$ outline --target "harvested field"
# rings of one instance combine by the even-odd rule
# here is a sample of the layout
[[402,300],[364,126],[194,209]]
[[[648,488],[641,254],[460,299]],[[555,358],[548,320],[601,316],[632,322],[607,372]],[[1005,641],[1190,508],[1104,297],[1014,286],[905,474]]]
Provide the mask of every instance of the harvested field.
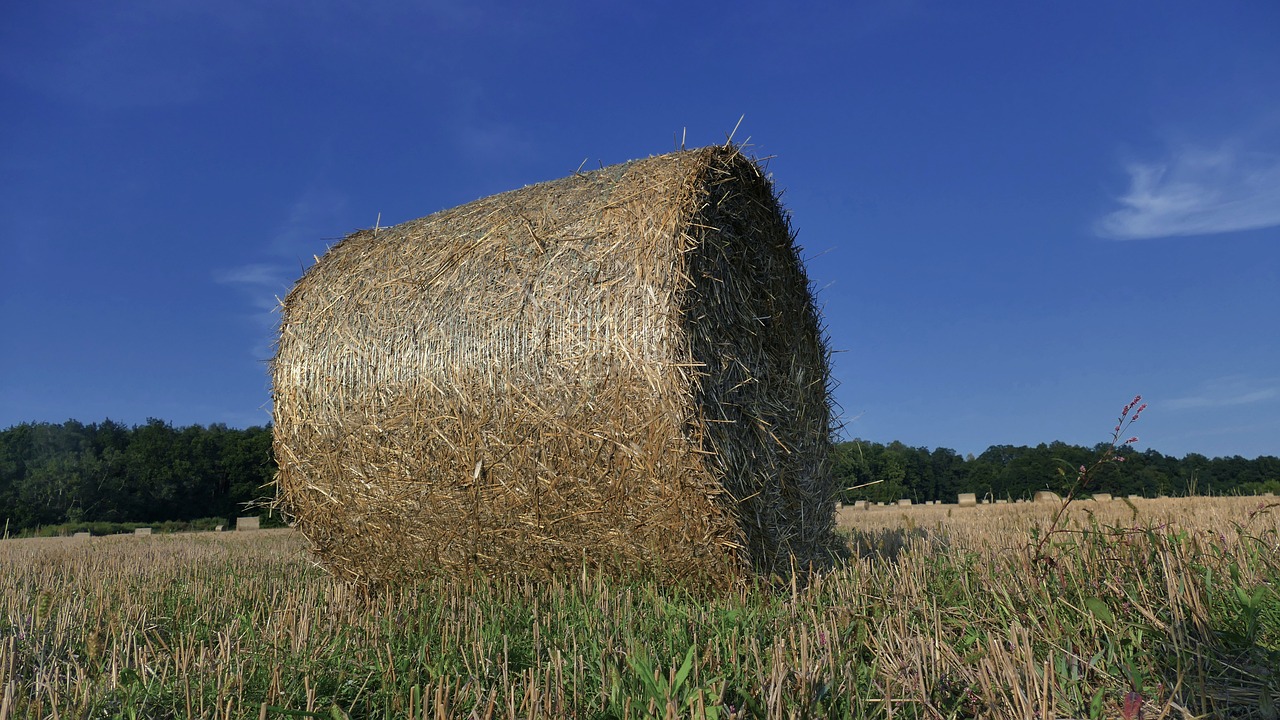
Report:
[[841,520],[857,556],[807,588],[745,590],[703,600],[650,583],[622,583],[586,570],[544,581],[434,580],[392,590],[359,591],[314,566],[302,537],[292,530],[0,541],[0,719],[58,717],[379,717],[620,718],[670,715],[696,718],[885,717],[978,718],[1116,717],[1131,691],[1149,717],[1264,718],[1267,699],[1280,696],[1275,667],[1280,666],[1280,510],[1259,497],[1110,503],[1093,525],[1083,503],[1051,546],[1053,565],[1031,566],[1024,552],[1033,528],[1042,527],[1051,508],[1039,505],[886,507],[846,511]]

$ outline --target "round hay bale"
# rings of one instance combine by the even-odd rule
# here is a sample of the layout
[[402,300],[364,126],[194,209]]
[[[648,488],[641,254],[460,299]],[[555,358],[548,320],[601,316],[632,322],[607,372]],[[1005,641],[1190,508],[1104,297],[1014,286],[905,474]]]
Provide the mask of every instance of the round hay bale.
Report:
[[977,505],[977,497],[975,493],[959,493],[957,503],[961,507],[972,507]]
[[1062,499],[1061,496],[1054,492],[1050,491],[1037,491],[1034,496],[1034,503],[1061,503]]
[[730,145],[647,158],[505,193],[393,227],[356,232],[332,248],[301,278],[283,302],[281,333],[272,369],[278,504],[313,544],[314,552],[333,572],[358,582],[473,572],[528,575],[592,566],[619,575],[725,585],[752,572],[789,576],[793,567],[823,566],[842,545],[834,531],[837,485],[830,470],[829,356],[808,281],[786,216],[761,168]]

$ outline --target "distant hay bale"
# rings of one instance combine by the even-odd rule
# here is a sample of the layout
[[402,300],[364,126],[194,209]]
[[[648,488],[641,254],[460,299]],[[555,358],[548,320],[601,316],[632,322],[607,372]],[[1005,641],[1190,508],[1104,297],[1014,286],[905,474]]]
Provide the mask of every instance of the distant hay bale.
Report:
[[1034,496],[1034,503],[1061,503],[1062,499],[1061,496],[1054,492],[1050,491],[1037,491]]
[[260,529],[260,519],[257,517],[238,517],[236,520],[236,531],[255,531]]
[[898,499],[897,504],[899,506],[911,506],[914,502],[908,498]]
[[148,527],[138,527],[133,530],[133,534],[136,536],[150,536],[152,533],[152,528]]
[[334,573],[359,582],[474,573],[531,575],[592,566],[612,573],[725,584],[754,572],[787,576],[793,567],[823,566],[841,546],[833,521],[837,485],[831,471],[828,355],[817,311],[786,215],[761,167],[729,145],[651,157],[508,192],[396,226],[356,232],[329,250],[299,281],[283,302],[281,334],[272,370],[279,505]]
[[73,534],[73,538],[87,538],[91,537],[91,533],[86,531],[82,531],[80,532],[76,532]]
[[854,503],[854,509],[865,510],[869,508],[868,501],[864,500],[859,500]]
[[1127,496],[1129,501],[1143,500],[1143,496],[1135,494],[1131,494]]
[[1008,504],[1008,500],[1006,499],[997,499],[996,501],[995,499],[995,504]]
[[1112,498],[1111,494],[1107,493],[1095,493],[1092,495],[1092,499],[1097,502],[1110,502]]
[[958,493],[958,505],[961,507],[972,507],[977,505],[977,497],[975,493]]

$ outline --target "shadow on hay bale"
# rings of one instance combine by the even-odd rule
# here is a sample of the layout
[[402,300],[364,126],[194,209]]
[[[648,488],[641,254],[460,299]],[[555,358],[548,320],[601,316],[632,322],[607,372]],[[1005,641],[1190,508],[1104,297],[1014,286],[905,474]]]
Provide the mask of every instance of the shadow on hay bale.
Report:
[[823,567],[843,545],[834,531],[835,482],[830,471],[829,357],[805,272],[786,217],[760,167],[731,145],[648,158],[504,193],[397,226],[356,232],[329,250],[298,282],[283,303],[281,335],[272,370],[279,502],[331,570],[357,582],[476,572],[522,575],[563,572],[586,564],[620,576],[722,586],[756,573],[789,576],[794,567]]

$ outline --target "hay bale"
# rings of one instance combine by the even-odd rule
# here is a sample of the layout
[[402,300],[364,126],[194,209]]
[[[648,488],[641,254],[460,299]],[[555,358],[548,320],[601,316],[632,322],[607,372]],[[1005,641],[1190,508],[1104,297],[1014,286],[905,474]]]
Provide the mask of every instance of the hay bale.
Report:
[[1092,495],[1092,499],[1097,502],[1110,502],[1112,498],[1111,494],[1107,493],[1095,493]]
[[958,493],[958,505],[961,507],[972,507],[977,505],[977,498],[976,493]]
[[356,581],[475,572],[524,575],[593,566],[618,574],[728,582],[752,571],[789,576],[790,568],[825,563],[842,546],[834,531],[835,482],[830,469],[829,358],[812,295],[786,216],[761,168],[731,145],[655,156],[501,194],[397,226],[357,232],[336,245],[306,273],[283,301],[281,334],[272,370],[278,503],[333,572]]
[[867,510],[869,506],[868,501],[864,500],[855,501],[854,506],[855,509],[863,510]]
[[148,527],[139,527],[134,529],[133,535],[138,536],[150,536],[152,533],[152,528]]
[[1061,496],[1054,492],[1050,491],[1037,491],[1034,496],[1034,503],[1056,503],[1061,504],[1062,500]]
[[260,529],[260,519],[257,517],[238,517],[236,520],[236,531],[255,531]]
[[898,499],[897,504],[899,506],[911,506],[914,502],[908,498]]
[[87,538],[91,537],[91,533],[86,531],[79,532],[75,532],[72,537],[75,538]]

